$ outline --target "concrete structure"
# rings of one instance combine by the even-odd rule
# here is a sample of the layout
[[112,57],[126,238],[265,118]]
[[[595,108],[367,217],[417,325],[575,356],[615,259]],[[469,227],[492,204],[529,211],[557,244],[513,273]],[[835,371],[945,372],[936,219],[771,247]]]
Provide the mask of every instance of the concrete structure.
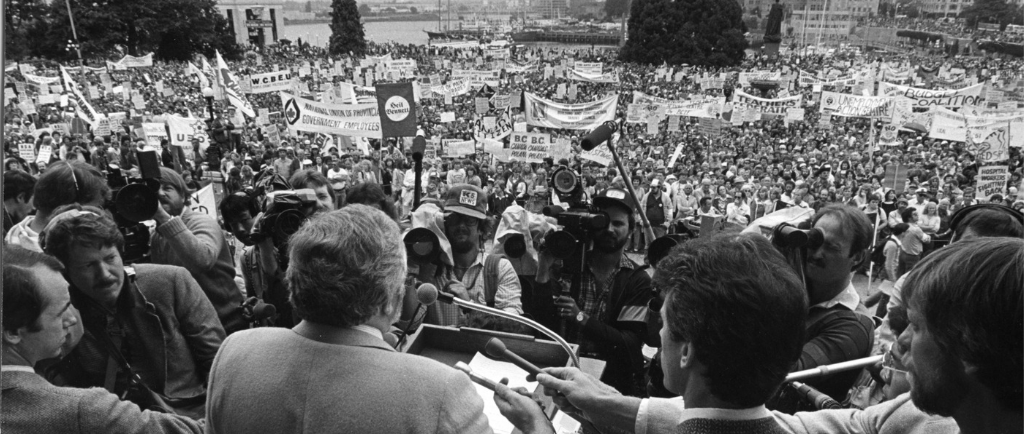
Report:
[[236,43],[244,46],[251,45],[261,46],[277,44],[279,40],[283,38],[284,26],[283,0],[218,0],[217,8],[220,13],[228,19],[229,30],[234,34]]
[[823,42],[828,41],[840,41],[848,39],[859,18],[878,14],[879,0],[808,0],[802,4],[793,4],[789,25],[794,31],[793,35],[797,41],[804,41],[808,44],[815,44],[819,39]]

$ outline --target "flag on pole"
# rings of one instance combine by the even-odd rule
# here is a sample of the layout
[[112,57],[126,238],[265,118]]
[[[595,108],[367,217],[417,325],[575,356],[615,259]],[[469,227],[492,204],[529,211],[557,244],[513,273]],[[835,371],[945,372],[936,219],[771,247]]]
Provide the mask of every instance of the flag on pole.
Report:
[[375,86],[382,133],[383,137],[411,137],[416,135],[417,129],[416,103],[413,94],[413,88],[410,82],[401,83],[379,84]]
[[229,102],[243,114],[251,118],[255,118],[256,114],[248,100],[243,96],[240,90],[237,79],[233,77],[218,50],[216,53],[217,58],[218,70],[217,78],[219,78]]
[[75,105],[77,116],[91,125],[95,125],[99,117],[91,105],[82,94],[80,90],[63,65],[60,65],[64,88],[67,95],[69,104]]
[[197,76],[200,82],[201,88],[205,88],[210,86],[209,81],[205,74],[201,71],[193,64],[189,60],[187,72],[190,74],[193,74]]

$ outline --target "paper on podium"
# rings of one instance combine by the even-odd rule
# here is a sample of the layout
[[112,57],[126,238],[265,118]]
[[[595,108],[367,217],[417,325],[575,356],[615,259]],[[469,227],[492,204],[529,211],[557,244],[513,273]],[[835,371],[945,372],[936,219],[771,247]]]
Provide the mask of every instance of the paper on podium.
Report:
[[[527,372],[511,363],[493,360],[477,352],[469,364],[473,372],[497,382],[504,378],[508,378],[510,388],[523,387],[532,392],[537,388],[538,383],[526,381]],[[500,412],[494,401],[494,393],[480,385],[474,383],[477,392],[484,401],[484,411],[495,434],[508,434],[512,432],[514,427]]]

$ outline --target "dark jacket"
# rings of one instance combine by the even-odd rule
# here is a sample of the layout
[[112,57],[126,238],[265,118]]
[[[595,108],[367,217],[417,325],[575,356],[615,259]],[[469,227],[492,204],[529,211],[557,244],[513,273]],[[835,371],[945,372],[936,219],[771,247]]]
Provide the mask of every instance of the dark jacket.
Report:
[[[191,398],[205,393],[206,380],[214,358],[225,336],[215,311],[197,283],[184,268],[164,265],[139,264],[134,267],[137,274],[134,286],[128,277],[118,299],[116,317],[125,334],[121,348],[133,369],[150,388],[171,398]],[[85,331],[84,335],[69,357],[69,361],[60,374],[68,385],[79,387],[104,387],[108,355],[107,347],[95,336],[108,330],[107,312],[77,288],[70,288],[72,302],[80,311]]]

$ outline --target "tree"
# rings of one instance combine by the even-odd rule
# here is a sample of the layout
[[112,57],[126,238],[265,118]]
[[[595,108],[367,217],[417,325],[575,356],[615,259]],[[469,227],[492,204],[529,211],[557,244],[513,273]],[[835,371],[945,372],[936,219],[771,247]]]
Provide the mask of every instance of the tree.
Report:
[[1005,0],[976,0],[973,4],[962,11],[960,17],[966,19],[968,26],[976,26],[979,22],[994,23],[999,23],[1003,28],[1007,24],[1011,23],[1015,18],[1020,17],[1019,12],[1015,6],[1010,4]]
[[735,0],[633,0],[629,21],[628,41],[620,52],[620,60],[650,64],[667,63],[673,65],[683,64],[715,66],[734,66],[741,62],[748,44],[744,36],[747,29],[742,20],[742,9]]
[[[70,1],[83,57],[118,57],[125,52],[132,55],[155,53],[155,57],[162,59],[189,59],[196,53],[211,55],[218,49],[225,57],[236,58],[241,52],[229,30],[228,22],[216,9],[214,0],[98,0],[94,2]],[[29,30],[32,55],[49,58],[74,58],[73,52],[66,49],[67,41],[74,39],[70,28],[67,8],[64,1],[53,1],[46,8],[42,20],[45,24]]]
[[304,12],[309,13],[313,12],[312,11],[312,2],[311,0],[307,0],[306,4],[305,5]]
[[629,0],[606,0],[605,4],[604,9],[605,14],[610,17],[618,17],[622,15],[627,12],[627,9]]
[[366,4],[363,4],[359,6],[358,10],[361,15],[369,15],[373,12],[372,11],[371,7]]
[[363,56],[367,49],[364,29],[360,19],[360,14],[354,0],[332,0],[331,22],[330,26],[332,33],[329,44],[330,53],[338,55],[350,52],[357,56]]
[[418,9],[414,6],[413,6],[409,8],[411,14],[416,14],[418,13]]

